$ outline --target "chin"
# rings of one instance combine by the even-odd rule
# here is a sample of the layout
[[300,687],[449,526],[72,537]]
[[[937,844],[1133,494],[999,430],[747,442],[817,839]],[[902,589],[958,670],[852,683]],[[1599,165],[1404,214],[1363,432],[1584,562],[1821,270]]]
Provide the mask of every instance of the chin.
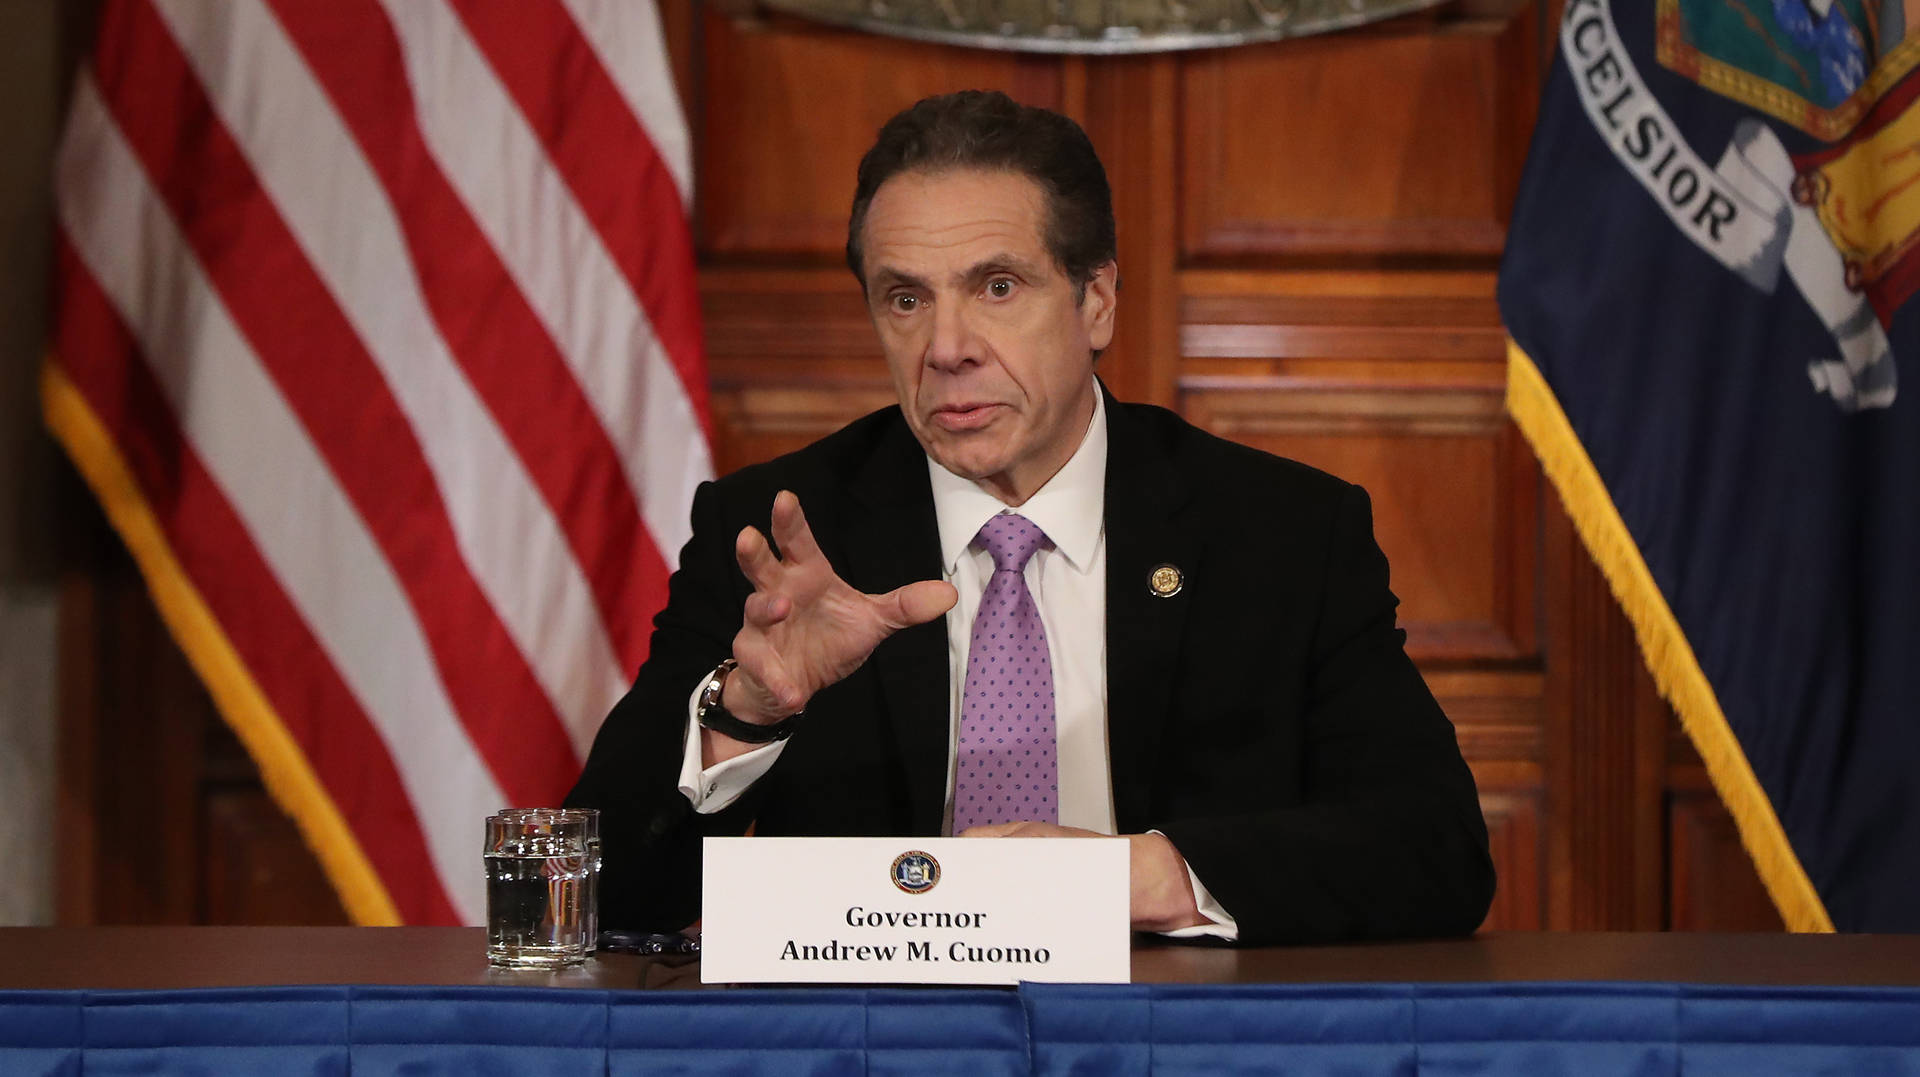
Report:
[[940,453],[932,453],[935,460],[950,472],[976,482],[999,473],[1003,468],[1002,462],[985,460],[978,457],[964,454]]
[[954,474],[972,481],[979,481],[995,473],[995,469],[989,467],[971,466],[967,462],[948,459],[944,460],[936,457],[943,467]]
[[956,432],[943,430],[930,424],[915,433],[922,446],[934,460],[950,471],[971,478],[990,473],[999,462],[996,458],[1000,455],[980,432]]

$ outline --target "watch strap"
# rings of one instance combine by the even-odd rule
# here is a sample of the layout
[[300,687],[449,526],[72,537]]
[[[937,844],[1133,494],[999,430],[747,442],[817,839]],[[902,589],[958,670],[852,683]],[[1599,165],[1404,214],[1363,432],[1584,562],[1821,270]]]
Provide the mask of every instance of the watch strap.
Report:
[[791,735],[802,712],[798,712],[771,724],[758,724],[746,722],[727,711],[722,702],[726,679],[739,664],[730,656],[719,664],[702,686],[696,710],[698,724],[737,741],[753,744],[763,744],[786,740]]

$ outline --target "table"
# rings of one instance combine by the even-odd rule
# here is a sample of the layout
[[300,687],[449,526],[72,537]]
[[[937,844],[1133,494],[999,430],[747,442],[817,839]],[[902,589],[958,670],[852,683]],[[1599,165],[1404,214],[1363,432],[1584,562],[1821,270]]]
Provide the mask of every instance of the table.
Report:
[[[1133,953],[1132,978],[1135,984],[1463,983],[1598,981],[1764,986],[1920,986],[1920,936],[1657,933],[1583,933],[1512,932],[1433,942],[1244,949],[1179,945],[1143,938]],[[601,955],[583,968],[554,973],[490,970],[484,959],[483,928],[213,927],[0,928],[0,990],[133,989],[352,984],[557,987],[604,989],[700,989],[697,964],[678,958]]]
[[1229,949],[1146,943],[1134,951],[1132,985],[1025,985],[1020,988],[702,988],[691,960],[610,955],[559,974],[488,970],[478,929],[404,928],[0,928],[0,1073],[243,1072],[338,1074],[452,1072],[623,1074],[673,1069],[841,1073],[1113,1073],[1254,1071],[1398,1073],[1747,1073],[1831,1071],[1920,1074],[1920,937],[1643,934],[1491,934],[1467,940],[1322,948]]

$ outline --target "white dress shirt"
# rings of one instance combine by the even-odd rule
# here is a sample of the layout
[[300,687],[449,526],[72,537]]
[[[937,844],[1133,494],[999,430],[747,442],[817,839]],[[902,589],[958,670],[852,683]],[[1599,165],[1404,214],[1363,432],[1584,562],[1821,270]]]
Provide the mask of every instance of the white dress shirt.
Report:
[[[949,760],[954,759],[973,618],[993,569],[991,555],[971,545],[980,528],[997,513],[1016,511],[1041,529],[1051,542],[1029,558],[1023,573],[1037,604],[1049,646],[1055,695],[1059,824],[1106,834],[1115,833],[1107,732],[1104,505],[1107,437],[1103,395],[1096,390],[1094,413],[1082,442],[1067,464],[1015,511],[972,481],[954,474],[927,458],[941,548],[943,575],[958,591],[957,605],[947,614],[950,698]],[[771,768],[786,743],[775,741],[703,770],[700,733],[696,717],[699,686],[689,698],[689,721],[679,787],[697,813],[722,811]],[[1205,935],[1237,939],[1237,926],[1189,867],[1188,874],[1200,912],[1212,923],[1166,933],[1176,937]],[[943,832],[951,832],[955,768],[948,766]]]

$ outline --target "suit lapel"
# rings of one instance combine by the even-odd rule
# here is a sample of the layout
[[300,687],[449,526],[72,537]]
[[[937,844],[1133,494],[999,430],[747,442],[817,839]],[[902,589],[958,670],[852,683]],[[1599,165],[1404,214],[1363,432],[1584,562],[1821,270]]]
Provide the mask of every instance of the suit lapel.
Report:
[[1200,539],[1181,530],[1178,511],[1187,499],[1186,486],[1148,427],[1108,394],[1106,401],[1109,435],[1105,498],[1107,558],[1107,632],[1108,732],[1117,826],[1122,834],[1146,826],[1151,801],[1148,782],[1169,722],[1174,670],[1179,659],[1189,597],[1185,592],[1159,597],[1148,584],[1155,567],[1170,564],[1183,573],[1183,588],[1223,583],[1193,579]]
[[[882,593],[911,582],[941,578],[938,531],[924,452],[903,420],[890,427],[877,450],[850,483],[849,514],[842,531],[846,554],[845,579],[866,593]],[[910,803],[909,833],[939,834],[943,821],[950,734],[947,637],[944,617],[897,633],[878,647],[867,663],[878,681],[885,709],[900,748]]]

